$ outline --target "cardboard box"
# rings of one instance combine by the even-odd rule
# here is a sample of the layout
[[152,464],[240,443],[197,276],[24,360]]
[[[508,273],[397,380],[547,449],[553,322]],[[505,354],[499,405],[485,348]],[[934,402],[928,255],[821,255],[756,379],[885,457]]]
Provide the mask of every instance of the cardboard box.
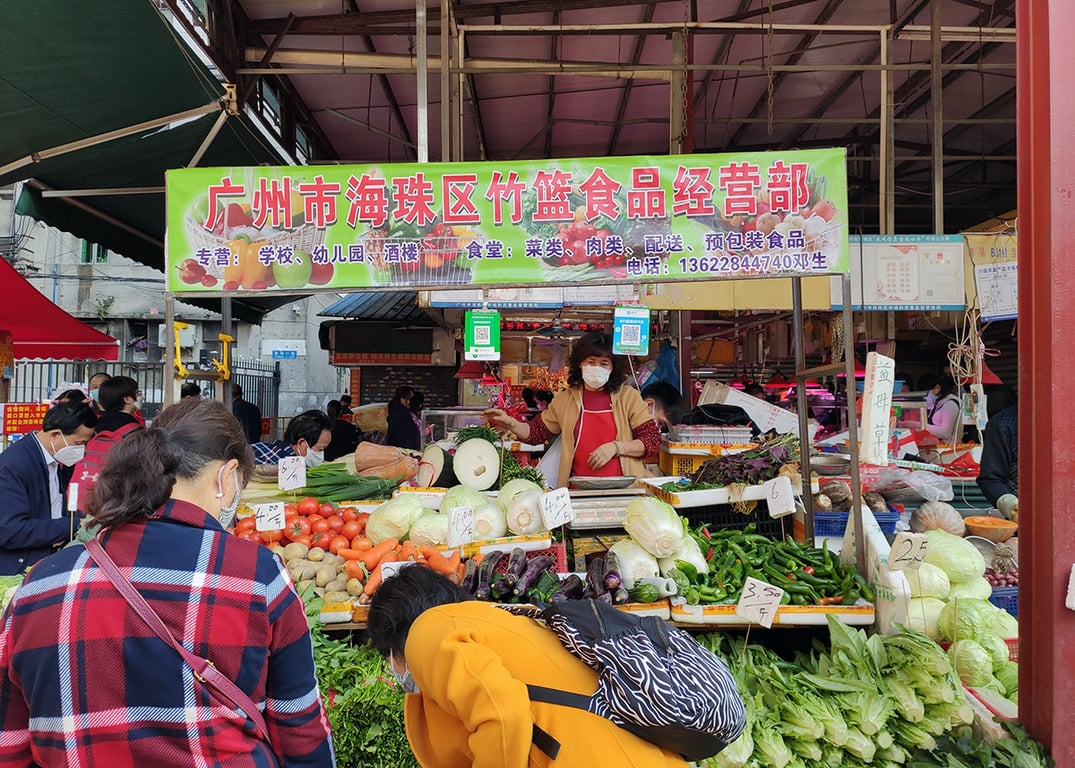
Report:
[[[774,429],[780,434],[799,431],[799,419],[797,415],[760,399],[714,381],[708,381],[698,401],[698,405],[713,404],[723,404],[741,407],[762,432]],[[815,421],[809,424],[809,436],[812,441],[819,427]]]

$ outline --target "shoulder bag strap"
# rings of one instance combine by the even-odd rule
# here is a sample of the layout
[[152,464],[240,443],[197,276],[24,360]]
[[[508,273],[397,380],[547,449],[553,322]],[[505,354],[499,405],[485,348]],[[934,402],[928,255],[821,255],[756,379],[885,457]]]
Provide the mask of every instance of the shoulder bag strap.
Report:
[[136,589],[122,573],[98,540],[94,538],[86,542],[85,546],[91,558],[101,569],[132,608],[161,640],[176,650],[193,671],[196,679],[217,693],[227,705],[242,712],[254,723],[262,739],[271,743],[266,723],[258,707],[248,695],[216,669],[212,662],[193,654],[180,644]]

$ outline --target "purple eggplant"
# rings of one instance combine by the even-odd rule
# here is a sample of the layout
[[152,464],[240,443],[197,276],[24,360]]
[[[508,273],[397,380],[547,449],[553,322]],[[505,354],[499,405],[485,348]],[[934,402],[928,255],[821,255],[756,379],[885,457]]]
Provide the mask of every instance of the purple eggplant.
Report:
[[472,558],[467,560],[464,575],[460,585],[462,589],[466,590],[469,594],[474,594],[477,584],[477,577],[479,569],[479,563]]
[[504,577],[508,587],[513,588],[526,568],[527,562],[526,552],[521,547],[515,547],[512,551],[510,555]]
[[477,586],[474,593],[476,598],[480,600],[487,600],[491,599],[492,593],[491,588],[495,571],[500,562],[507,554],[499,549],[486,554],[482,562],[479,570]]
[[618,586],[612,593],[612,598],[613,604],[620,605],[630,601],[630,595],[627,589],[622,586]]
[[602,593],[607,591],[604,583],[605,563],[604,559],[595,557],[589,563],[586,575],[586,596],[591,597],[597,597]]
[[569,575],[561,582],[561,586],[550,596],[550,602],[558,602],[571,599],[580,599],[583,595],[585,591],[585,584],[582,578],[578,575],[573,573]]
[[514,590],[515,595],[521,597],[525,595],[533,586],[541,574],[553,566],[555,562],[553,558],[547,555],[539,555],[529,561],[523,573],[519,578]]
[[613,592],[620,587],[622,580],[619,570],[618,561],[616,554],[610,551],[605,555],[604,562],[605,571],[603,577],[603,583],[606,590]]

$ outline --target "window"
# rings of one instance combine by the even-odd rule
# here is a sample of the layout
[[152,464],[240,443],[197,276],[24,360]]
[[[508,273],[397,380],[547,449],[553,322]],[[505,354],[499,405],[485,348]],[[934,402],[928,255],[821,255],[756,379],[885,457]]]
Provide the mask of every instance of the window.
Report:
[[108,251],[103,245],[84,240],[81,245],[80,264],[103,264],[108,263]]
[[261,114],[268,119],[271,124],[279,130],[281,123],[281,109],[279,97],[271,86],[263,79],[259,84],[261,107]]
[[296,127],[295,132],[295,140],[297,157],[301,164],[307,164],[311,158],[311,150],[309,137],[305,130],[300,127]]

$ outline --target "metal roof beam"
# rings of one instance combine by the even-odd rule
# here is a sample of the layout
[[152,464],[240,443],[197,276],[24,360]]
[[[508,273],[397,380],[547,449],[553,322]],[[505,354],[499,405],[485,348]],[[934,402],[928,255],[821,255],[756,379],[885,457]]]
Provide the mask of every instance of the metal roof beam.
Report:
[[[624,118],[634,83],[634,81],[629,79],[624,84],[617,105],[615,121],[611,131],[605,155],[612,156],[621,131],[621,122]],[[629,61],[632,67],[639,65],[646,40],[646,36],[639,33],[636,37]],[[655,1],[649,3],[644,9],[642,23],[651,23],[656,5]]]

